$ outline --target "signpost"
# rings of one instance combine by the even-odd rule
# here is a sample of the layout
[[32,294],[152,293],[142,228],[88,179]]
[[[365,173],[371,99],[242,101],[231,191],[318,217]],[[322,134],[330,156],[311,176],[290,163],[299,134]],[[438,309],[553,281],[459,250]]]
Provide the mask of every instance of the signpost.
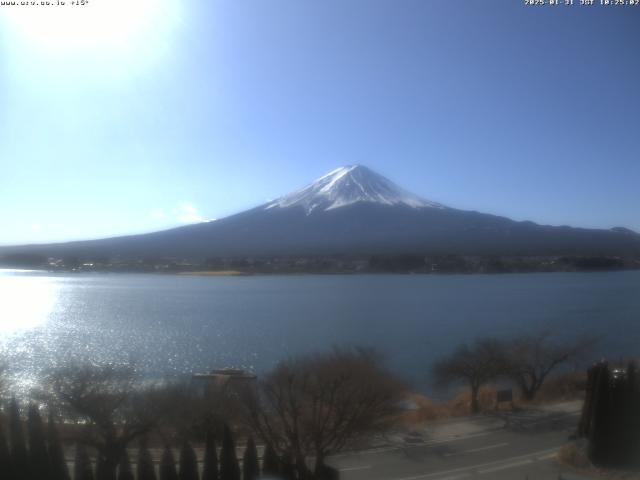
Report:
[[499,404],[502,403],[509,402],[511,406],[512,410],[513,408],[513,393],[512,389],[506,389],[502,390],[498,390],[496,393],[496,404],[495,409],[499,409]]

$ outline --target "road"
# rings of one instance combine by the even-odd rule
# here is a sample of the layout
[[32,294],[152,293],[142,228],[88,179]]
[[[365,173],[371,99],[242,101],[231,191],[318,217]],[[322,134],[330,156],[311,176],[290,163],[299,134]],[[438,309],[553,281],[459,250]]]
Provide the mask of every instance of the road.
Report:
[[379,448],[337,456],[331,459],[330,463],[341,471],[341,480],[457,480],[461,479],[514,480],[580,480],[588,478],[572,471],[555,460],[558,449],[567,442],[568,436],[574,432],[579,415],[579,403],[568,403],[549,408],[512,414],[491,415],[430,424],[396,436]]

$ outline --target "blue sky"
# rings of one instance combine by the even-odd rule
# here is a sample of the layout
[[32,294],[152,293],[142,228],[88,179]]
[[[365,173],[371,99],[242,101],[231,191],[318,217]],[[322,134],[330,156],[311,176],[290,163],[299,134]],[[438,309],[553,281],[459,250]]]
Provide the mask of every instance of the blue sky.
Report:
[[618,225],[640,230],[640,7],[526,7],[520,1],[381,0],[261,1],[95,0],[91,6],[47,12],[0,6],[0,24],[0,244],[69,240],[150,231],[208,218],[219,218],[280,196],[343,164],[366,164],[423,197],[449,205],[545,223],[607,228]]

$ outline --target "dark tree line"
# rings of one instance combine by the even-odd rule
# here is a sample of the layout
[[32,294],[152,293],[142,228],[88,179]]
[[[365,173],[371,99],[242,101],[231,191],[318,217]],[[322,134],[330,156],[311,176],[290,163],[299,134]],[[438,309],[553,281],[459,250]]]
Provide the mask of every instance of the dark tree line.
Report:
[[[165,446],[160,461],[157,475],[153,460],[145,439],[141,439],[137,454],[135,471],[126,447],[116,461],[116,467],[112,472],[98,453],[93,462],[85,444],[76,442],[73,473],[74,480],[99,480],[103,478],[113,478],[117,480],[257,480],[260,475],[260,464],[255,441],[250,437],[247,442],[243,457],[241,470],[231,429],[225,425],[219,462],[213,435],[207,435],[203,460],[202,476],[200,475],[196,453],[189,441],[183,441],[177,462],[169,445]],[[38,407],[33,404],[29,406],[26,421],[26,427],[17,402],[13,400],[9,405],[7,423],[8,437],[5,433],[4,422],[0,427],[0,470],[3,480],[70,480],[70,474],[64,455],[64,449],[58,434],[58,428],[51,414],[47,425],[42,421]],[[281,462],[267,455],[263,460],[265,474],[279,474],[284,471]]]
[[[26,436],[19,405],[16,400],[12,400],[8,406],[6,418],[0,424],[0,470],[3,474],[2,478],[9,480],[69,480],[69,474],[57,430],[57,426],[53,419],[53,415],[50,415],[47,425],[44,424],[37,405],[29,405],[26,426]],[[5,424],[7,425],[8,435],[5,435]]]
[[588,456],[594,464],[605,467],[631,468],[640,468],[640,382],[636,366],[632,361],[625,369],[621,368],[611,369],[608,364],[603,362],[595,365],[589,369],[588,374],[586,396],[577,434],[588,439]]

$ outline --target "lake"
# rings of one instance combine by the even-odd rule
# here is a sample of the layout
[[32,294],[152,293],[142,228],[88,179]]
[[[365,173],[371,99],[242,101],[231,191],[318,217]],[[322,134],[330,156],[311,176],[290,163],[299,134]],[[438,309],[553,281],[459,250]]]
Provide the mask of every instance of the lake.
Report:
[[202,372],[216,367],[239,366],[262,372],[290,355],[327,349],[335,345],[373,346],[385,354],[390,367],[409,378],[417,388],[425,388],[430,363],[462,342],[483,335],[507,335],[537,332],[548,328],[561,338],[590,333],[603,336],[594,357],[638,354],[640,347],[640,272],[511,274],[503,275],[368,275],[203,277],[133,274],[78,274],[12,271],[0,271],[0,333],[2,347],[12,366],[27,376],[49,366],[76,360],[132,362],[150,374]]

